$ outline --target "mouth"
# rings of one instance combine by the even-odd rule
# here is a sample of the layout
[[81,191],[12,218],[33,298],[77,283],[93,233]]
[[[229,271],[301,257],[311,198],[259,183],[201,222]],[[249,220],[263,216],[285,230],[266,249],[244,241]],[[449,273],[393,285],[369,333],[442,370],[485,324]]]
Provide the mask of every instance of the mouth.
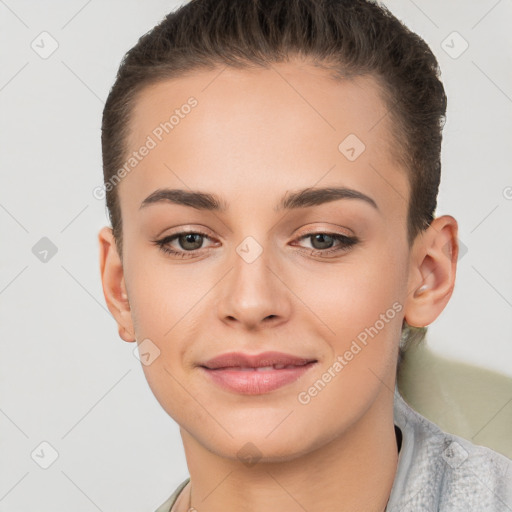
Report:
[[290,365],[278,364],[266,366],[250,367],[235,366],[231,366],[215,368],[203,367],[203,368],[214,371],[223,370],[240,371],[245,372],[243,371],[251,372],[249,371],[264,372],[286,369],[292,369],[299,368],[302,366],[304,366],[317,361],[310,361],[303,364],[297,365]]
[[223,389],[240,394],[255,395],[268,393],[296,381],[319,363],[317,359],[303,358],[275,352],[268,352],[258,355],[252,355],[237,353],[224,354],[208,361],[199,366],[208,378]]
[[219,355],[199,365],[210,370],[234,368],[250,371],[254,370],[258,371],[287,369],[304,365],[313,362],[318,362],[313,358],[301,357],[279,352],[266,352],[258,354],[249,354],[237,352],[232,352]]

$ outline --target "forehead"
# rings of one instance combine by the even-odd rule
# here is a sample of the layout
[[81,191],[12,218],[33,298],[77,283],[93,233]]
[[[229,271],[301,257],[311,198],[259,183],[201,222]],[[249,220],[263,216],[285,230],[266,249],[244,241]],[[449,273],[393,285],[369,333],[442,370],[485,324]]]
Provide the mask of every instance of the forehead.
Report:
[[141,91],[130,118],[129,154],[145,146],[152,146],[123,180],[122,187],[127,193],[120,193],[122,208],[138,207],[145,197],[158,188],[167,187],[215,192],[228,200],[239,198],[242,189],[250,196],[269,197],[275,189],[275,204],[284,190],[311,187],[342,185],[359,190],[373,197],[388,215],[405,216],[409,190],[405,172],[392,158],[390,148],[393,143],[387,105],[383,102],[377,81],[372,76],[362,76],[335,82],[326,71],[305,63],[291,62],[275,64],[267,69],[236,69],[228,67],[194,71],[181,77],[152,84]]

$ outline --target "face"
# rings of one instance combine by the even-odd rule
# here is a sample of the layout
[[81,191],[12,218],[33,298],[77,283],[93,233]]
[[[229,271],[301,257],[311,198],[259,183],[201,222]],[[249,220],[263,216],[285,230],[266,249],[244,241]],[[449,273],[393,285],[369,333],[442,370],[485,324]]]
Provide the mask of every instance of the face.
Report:
[[[407,199],[410,192],[406,173],[391,159],[389,117],[374,79],[367,76],[336,83],[326,72],[305,63],[274,64],[274,69],[197,71],[185,77],[153,85],[143,91],[131,118],[130,153],[138,151],[137,163],[118,186],[123,222],[123,277],[129,301],[129,321],[138,342],[144,341],[155,359],[142,369],[159,403],[193,439],[212,452],[231,459],[249,441],[269,460],[292,458],[309,451],[348,431],[377,400],[393,389],[398,346],[404,312],[410,254],[406,236]],[[211,371],[200,367],[213,357],[230,352],[256,354],[273,350],[314,361],[279,387],[250,394],[222,387]],[[300,191],[308,189],[349,189],[354,192],[325,192],[307,196]],[[210,195],[205,199],[189,196],[192,191]],[[155,190],[184,190],[155,196]]]

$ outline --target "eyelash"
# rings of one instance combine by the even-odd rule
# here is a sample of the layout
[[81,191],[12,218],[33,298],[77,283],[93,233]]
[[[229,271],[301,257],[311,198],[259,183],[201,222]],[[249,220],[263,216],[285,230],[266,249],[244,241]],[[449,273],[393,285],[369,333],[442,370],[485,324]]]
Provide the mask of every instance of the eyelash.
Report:
[[[358,237],[350,237],[336,233],[324,232],[313,232],[302,236],[297,239],[299,241],[318,235],[327,235],[340,243],[337,248],[319,249],[313,249],[301,248],[313,254],[314,253],[324,255],[342,252],[347,252],[353,246],[359,242]],[[159,240],[154,241],[161,251],[168,255],[175,256],[179,256],[183,258],[194,257],[197,252],[203,249],[198,249],[191,251],[179,251],[169,248],[168,244],[181,236],[191,234],[199,235],[205,238],[210,238],[207,234],[200,231],[185,231],[171,235]]]

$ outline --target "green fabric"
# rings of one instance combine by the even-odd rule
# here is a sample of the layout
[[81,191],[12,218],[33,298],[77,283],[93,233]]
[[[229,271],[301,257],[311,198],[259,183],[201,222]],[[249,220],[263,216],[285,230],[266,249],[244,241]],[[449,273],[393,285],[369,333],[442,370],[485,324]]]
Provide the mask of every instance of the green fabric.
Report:
[[157,508],[155,512],[170,512],[171,508],[175,503],[179,494],[188,483],[190,481],[190,477],[189,477],[179,485],[170,497],[161,505]]
[[512,378],[495,372],[445,358],[435,353],[424,342],[416,346],[410,347],[405,354],[398,376],[397,385],[402,396],[416,411],[436,424],[445,432],[449,432],[469,440],[474,444],[486,446],[512,459]]

